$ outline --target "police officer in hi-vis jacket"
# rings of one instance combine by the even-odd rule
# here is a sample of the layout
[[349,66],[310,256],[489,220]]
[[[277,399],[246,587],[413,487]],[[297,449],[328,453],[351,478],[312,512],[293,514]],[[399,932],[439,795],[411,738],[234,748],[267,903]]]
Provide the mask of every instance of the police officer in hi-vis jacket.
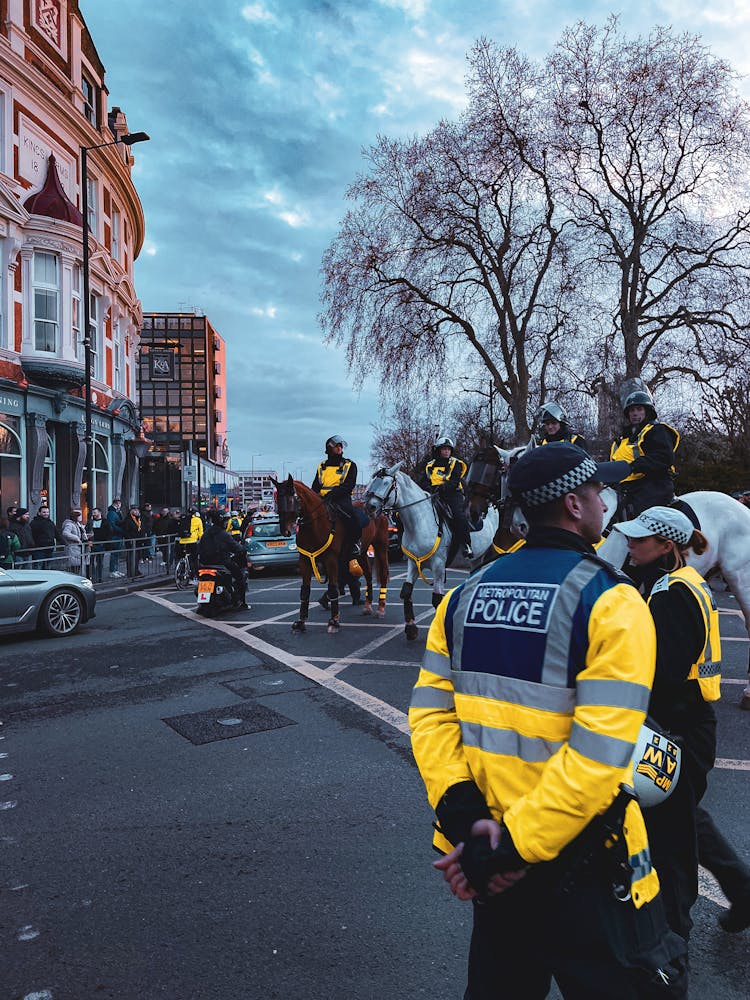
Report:
[[359,554],[359,540],[361,536],[361,523],[355,512],[352,501],[352,494],[357,482],[357,465],[353,460],[344,457],[344,448],[348,447],[347,443],[340,435],[332,435],[325,443],[326,459],[319,465],[311,488],[322,497],[334,503],[342,512],[346,525],[346,547],[349,559],[355,559]]
[[646,390],[635,390],[628,395],[622,408],[625,419],[622,435],[611,444],[610,459],[628,461],[630,468],[629,473],[619,487],[625,517],[633,518],[652,505],[668,505],[674,498],[674,455],[679,444],[680,434],[669,425],[658,420],[652,397]]
[[568,441],[587,451],[588,447],[586,438],[571,429],[566,412],[558,403],[552,401],[542,404],[537,415],[537,423],[542,429],[539,445],[562,441]]
[[470,526],[466,512],[462,482],[468,468],[465,462],[454,454],[455,448],[454,442],[446,435],[435,440],[432,452],[432,458],[426,464],[422,482],[430,492],[438,493],[451,511],[452,528],[461,546],[462,553],[467,560],[473,558],[470,535]]
[[409,711],[413,752],[437,818],[434,846],[445,855],[435,864],[455,895],[474,904],[466,1000],[540,1000],[548,995],[553,975],[565,998],[623,1000],[684,996],[684,942],[667,927],[657,874],[652,867],[643,816],[629,786],[634,778],[631,759],[646,713],[655,662],[655,630],[648,608],[629,580],[594,554],[603,521],[602,484],[619,482],[624,472],[620,463],[597,464],[586,452],[568,443],[554,443],[523,454],[511,469],[508,483],[530,523],[526,546],[481,568],[442,600],[429,631],[425,654]]

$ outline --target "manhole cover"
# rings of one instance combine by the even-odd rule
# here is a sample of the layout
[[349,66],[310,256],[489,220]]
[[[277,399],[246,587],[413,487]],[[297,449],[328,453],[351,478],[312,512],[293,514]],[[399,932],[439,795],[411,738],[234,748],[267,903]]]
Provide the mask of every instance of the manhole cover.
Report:
[[252,702],[162,719],[172,729],[195,745],[200,745],[244,735],[269,731],[296,724],[294,721],[263,705]]

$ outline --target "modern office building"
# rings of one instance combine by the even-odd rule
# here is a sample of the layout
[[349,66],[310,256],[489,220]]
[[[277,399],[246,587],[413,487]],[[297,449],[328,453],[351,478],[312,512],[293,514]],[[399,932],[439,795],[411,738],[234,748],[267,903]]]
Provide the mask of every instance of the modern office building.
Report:
[[258,508],[263,504],[269,503],[273,506],[275,499],[275,489],[272,479],[278,480],[278,473],[271,469],[252,469],[237,471],[239,503],[244,511],[252,507]]
[[[109,107],[104,69],[76,0],[0,0],[0,507],[17,502],[34,512],[45,499],[56,517],[66,516],[70,507],[89,505],[84,479],[91,478],[98,504],[105,507],[116,494],[126,502],[137,494],[138,453],[143,445],[135,403],[135,370],[142,309],[133,282],[133,265],[144,240],[144,215],[130,175],[135,157],[128,146],[118,141],[130,133],[124,112]],[[88,331],[84,329],[82,146],[89,150],[87,177],[90,291]],[[91,420],[91,475],[87,476],[86,412]],[[86,346],[90,357],[90,380],[85,375]],[[90,385],[89,407],[84,396],[87,381]]]
[[226,349],[223,339],[205,316],[197,312],[148,312],[143,316],[139,377],[139,402],[145,433],[153,442],[152,450],[141,463],[141,498],[160,505],[183,506],[197,502],[198,496],[205,504],[215,500],[222,506],[221,496],[226,495],[228,504],[236,498],[237,476],[230,471],[226,413]]

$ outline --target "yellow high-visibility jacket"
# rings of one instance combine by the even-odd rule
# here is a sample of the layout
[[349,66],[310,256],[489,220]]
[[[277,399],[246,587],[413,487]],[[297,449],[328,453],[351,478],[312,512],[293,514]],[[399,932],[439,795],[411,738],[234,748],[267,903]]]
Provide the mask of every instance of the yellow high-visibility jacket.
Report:
[[[599,559],[573,549],[541,548],[526,545],[481,569],[443,599],[430,626],[424,658],[409,710],[413,752],[434,809],[450,787],[469,780],[479,788],[493,818],[506,826],[519,853],[529,864],[552,860],[610,805],[623,782],[632,785],[632,754],[648,705],[656,657],[655,627],[644,601],[626,578]],[[658,894],[658,877],[651,866],[645,825],[637,801],[626,807],[625,836],[633,874],[632,897],[637,908]],[[436,848],[447,852],[453,845],[439,831],[434,841]]]
[[653,596],[676,585],[684,585],[698,605],[704,623],[706,638],[703,648],[697,660],[691,667],[686,680],[697,680],[703,699],[708,702],[720,700],[721,668],[721,646],[718,610],[709,587],[705,580],[693,567],[685,566],[660,578],[652,588],[648,599],[649,605]]
[[204,529],[203,522],[199,515],[195,514],[191,517],[190,528],[190,535],[184,538],[180,537],[177,541],[183,545],[194,544],[198,542],[204,533]]

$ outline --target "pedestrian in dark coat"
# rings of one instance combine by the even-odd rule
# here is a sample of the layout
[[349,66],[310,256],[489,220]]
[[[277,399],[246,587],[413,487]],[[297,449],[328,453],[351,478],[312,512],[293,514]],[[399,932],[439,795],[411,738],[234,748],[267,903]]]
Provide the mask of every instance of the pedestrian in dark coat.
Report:
[[86,527],[88,535],[93,539],[92,552],[92,583],[101,583],[103,578],[103,568],[104,552],[108,550],[112,539],[112,531],[108,520],[102,516],[100,508],[94,508]]
[[30,525],[36,549],[34,556],[35,563],[41,568],[57,568],[50,564],[50,559],[57,545],[63,546],[64,542],[60,531],[50,514],[50,507],[44,503],[39,508],[36,516],[31,520]]
[[30,525],[30,515],[27,508],[19,507],[10,523],[10,529],[18,538],[20,547],[18,553],[14,558],[14,568],[30,567],[32,560],[31,550],[36,546]]
[[120,577],[123,575],[119,570],[119,555],[124,543],[123,531],[122,527],[123,521],[123,515],[121,509],[122,504],[120,498],[114,498],[107,511],[107,519],[110,525],[112,533],[112,539],[110,543],[110,548],[111,552],[109,566],[110,577]]
[[135,577],[144,575],[138,569],[139,557],[143,557],[145,553],[139,541],[145,538],[141,517],[140,507],[135,506],[130,508],[128,514],[124,519],[121,526],[127,554],[128,576]]

